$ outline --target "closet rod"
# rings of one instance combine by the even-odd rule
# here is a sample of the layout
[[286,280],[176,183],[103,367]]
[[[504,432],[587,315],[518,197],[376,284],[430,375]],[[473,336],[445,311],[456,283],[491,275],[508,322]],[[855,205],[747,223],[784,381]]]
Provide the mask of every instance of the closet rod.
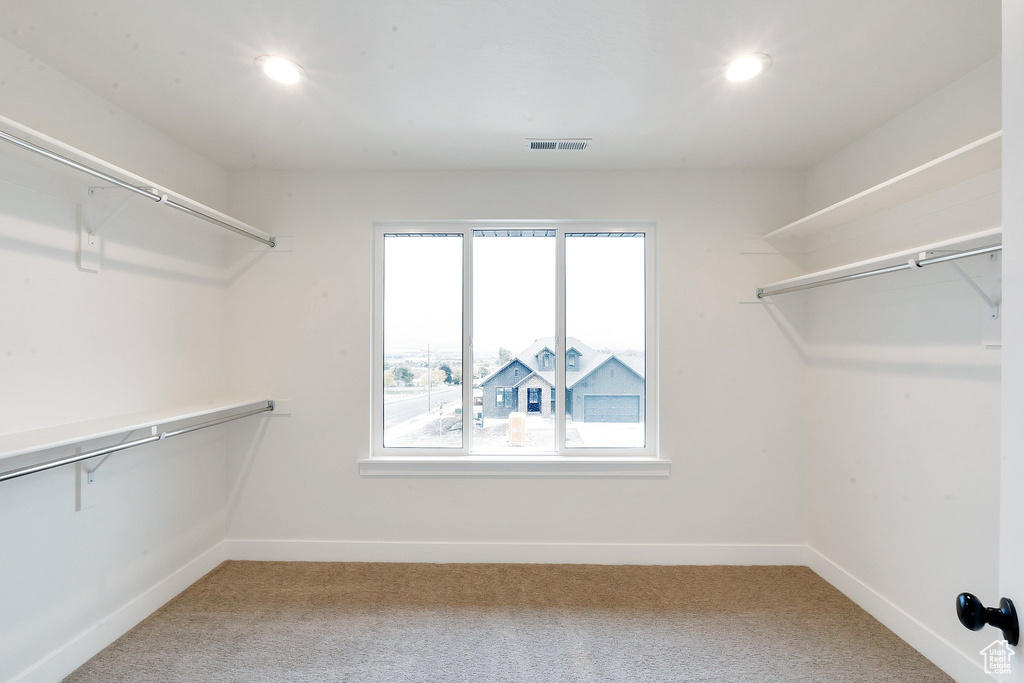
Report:
[[80,171],[107,182],[178,210],[271,247],[275,247],[275,237],[266,238],[230,224],[215,217],[174,201],[150,188],[136,186],[101,171],[2,131],[0,131],[0,138],[22,148]]
[[984,254],[997,252],[1002,249],[1002,244],[996,244],[964,251],[951,253],[920,260],[911,259],[905,263],[837,277],[810,283],[772,289],[758,288],[756,294],[758,299],[776,295],[835,284],[841,282],[862,279],[878,275],[907,270]]
[[95,457],[109,454],[130,448],[173,437],[265,412],[270,412],[274,410],[274,401],[269,401],[264,407],[225,417],[200,423],[179,429],[121,443],[66,457],[0,473],[0,482],[74,463]]

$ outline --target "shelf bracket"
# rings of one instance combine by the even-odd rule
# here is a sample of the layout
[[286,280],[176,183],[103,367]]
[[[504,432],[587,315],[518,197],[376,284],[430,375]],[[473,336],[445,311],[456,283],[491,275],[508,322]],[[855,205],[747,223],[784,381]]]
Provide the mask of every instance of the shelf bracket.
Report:
[[[95,473],[108,459],[113,453],[107,453],[101,457],[95,465],[90,468],[83,462],[82,467],[86,474],[88,484],[93,484],[95,480]],[[131,439],[136,430],[126,433],[118,443],[121,444],[125,443]],[[154,425],[150,427],[152,437],[158,434],[158,426]]]
[[[983,301],[989,308],[990,319],[995,320],[999,318],[1000,314],[1000,304],[997,302],[982,289],[980,285],[955,262],[949,262],[949,264]],[[991,254],[989,259],[996,260],[996,254]]]
[[[94,226],[88,229],[90,236],[98,236],[100,232],[109,222],[112,219],[118,215],[136,195],[130,192],[122,201]],[[88,188],[88,195],[91,197],[96,197],[98,191],[109,189],[121,189],[113,187],[93,186]]]
[[[100,272],[101,266],[102,244],[101,246],[100,232],[125,208],[136,194],[130,192],[122,201],[98,221],[92,221],[87,219],[84,206],[79,206],[79,268],[84,271],[91,272]],[[110,189],[122,189],[115,186],[90,186],[87,191],[88,197],[93,198],[97,197],[99,192]]]

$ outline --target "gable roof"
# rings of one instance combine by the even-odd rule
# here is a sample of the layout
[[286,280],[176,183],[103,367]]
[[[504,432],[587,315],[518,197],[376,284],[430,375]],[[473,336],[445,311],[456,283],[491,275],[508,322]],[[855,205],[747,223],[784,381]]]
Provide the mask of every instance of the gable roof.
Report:
[[524,383],[534,377],[538,377],[552,387],[555,386],[554,381],[555,379],[553,371],[538,372],[530,372],[527,376],[521,379],[513,385],[513,388],[519,388]]
[[[577,351],[579,355],[576,370],[567,373],[567,388],[572,388],[604,364],[614,358],[640,378],[644,379],[645,364],[643,356],[631,355],[620,356],[615,354],[598,351],[583,343],[575,337],[568,337],[566,347]],[[555,346],[555,337],[541,337],[529,346],[485,378],[479,381],[479,385],[483,385],[512,364],[517,362],[527,367],[531,372],[519,381],[516,386],[535,374],[539,376],[551,386],[555,386],[555,369],[542,370],[537,357],[544,349],[551,351]]]
[[525,366],[526,372],[524,377],[530,376],[534,371],[533,367],[529,366],[517,357],[513,357],[507,362],[497,368],[488,375],[477,382],[476,386],[480,386],[492,380],[503,371],[516,363]]
[[[596,364],[592,364],[585,372],[581,371],[568,373],[567,388],[572,388],[598,369],[611,362],[616,361],[626,369],[636,375],[642,380],[644,379],[644,365],[643,358],[639,356],[619,356],[614,354],[602,353]],[[633,360],[633,362],[627,362],[627,358]]]

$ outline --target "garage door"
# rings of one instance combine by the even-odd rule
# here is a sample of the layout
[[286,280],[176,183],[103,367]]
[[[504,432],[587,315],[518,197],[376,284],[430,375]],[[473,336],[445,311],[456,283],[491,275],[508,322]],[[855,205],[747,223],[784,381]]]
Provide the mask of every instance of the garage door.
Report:
[[584,397],[584,422],[640,422],[640,397],[636,395],[593,395]]

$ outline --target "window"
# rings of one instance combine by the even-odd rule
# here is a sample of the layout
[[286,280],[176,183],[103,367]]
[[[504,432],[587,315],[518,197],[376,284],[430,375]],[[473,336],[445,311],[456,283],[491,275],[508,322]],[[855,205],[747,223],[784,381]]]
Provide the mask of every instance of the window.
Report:
[[645,239],[643,235],[618,235],[587,233],[568,233],[565,238],[565,300],[566,334],[571,343],[565,361],[570,370],[566,385],[570,402],[567,412],[566,446],[571,447],[602,448],[643,448],[646,444],[645,418],[647,373],[646,334],[648,322]]
[[463,448],[462,416],[444,408],[459,405],[462,393],[460,384],[463,362],[462,330],[463,246],[464,236],[460,234],[410,234],[386,235],[381,246],[387,267],[381,275],[383,307],[381,318],[384,332],[382,349],[383,371],[379,386],[382,392],[379,405],[383,420],[383,448]]
[[516,406],[515,393],[515,389],[508,387],[498,387],[495,392],[495,406],[499,408],[504,408],[507,410],[514,410]]
[[375,246],[375,369],[373,454],[430,454],[654,455],[653,434],[657,415],[654,358],[654,235],[652,224],[614,225],[568,221],[540,224],[527,221],[525,226],[470,221],[446,226],[378,225]]

